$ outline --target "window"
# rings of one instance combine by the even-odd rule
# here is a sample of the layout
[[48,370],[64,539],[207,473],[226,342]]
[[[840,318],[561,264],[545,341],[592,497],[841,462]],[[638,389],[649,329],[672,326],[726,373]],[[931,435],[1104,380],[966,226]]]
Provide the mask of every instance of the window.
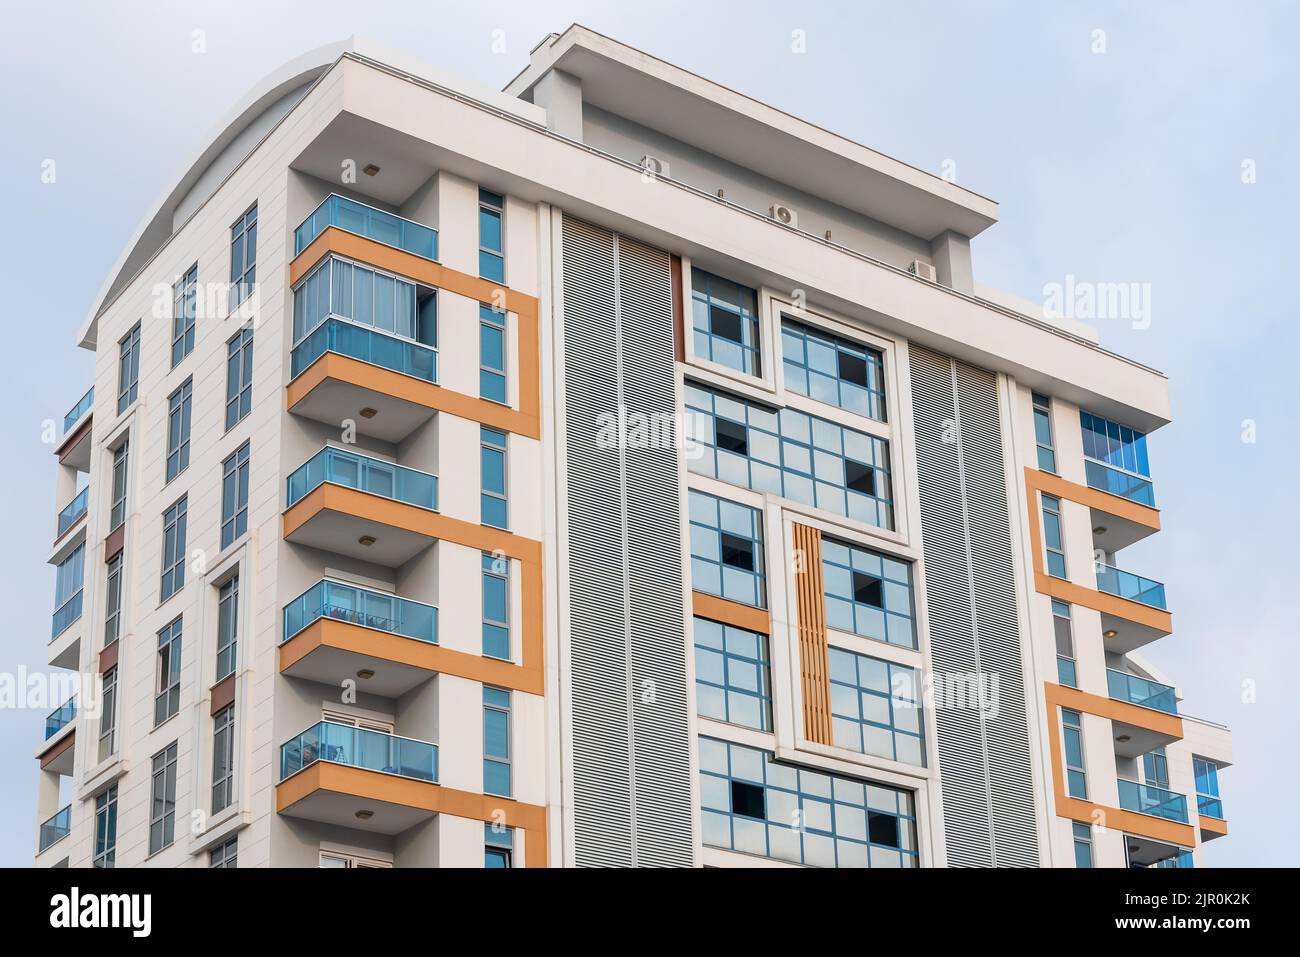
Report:
[[1065,747],[1065,761],[1067,772],[1068,793],[1072,798],[1087,799],[1086,777],[1083,752],[1081,716],[1078,712],[1066,709],[1061,710]]
[[212,813],[217,814],[231,804],[233,795],[234,743],[234,705],[230,704],[213,717],[213,765],[212,788]]
[[480,397],[504,404],[507,403],[506,365],[506,316],[504,312],[499,313],[489,306],[480,303]]
[[925,764],[919,692],[916,673],[913,668],[833,647],[828,650],[833,742],[836,746],[917,766]]
[[504,212],[504,200],[502,196],[480,188],[479,193],[479,262],[480,276],[495,282],[504,283],[503,218]]
[[239,578],[237,575],[219,587],[218,595],[217,656],[215,679],[219,681],[229,675],[235,670],[237,645],[239,591]]
[[320,854],[319,867],[329,869],[391,869],[393,865],[392,861],[336,852],[329,852],[322,850]]
[[209,860],[209,867],[215,869],[237,869],[237,835],[218,845],[211,850]]
[[762,731],[772,731],[770,670],[767,636],[718,622],[695,617],[694,629],[697,712],[701,716]]
[[153,756],[152,763],[150,826],[149,833],[149,854],[153,854],[172,844],[174,839],[177,766],[177,745],[174,741],[170,746]]
[[168,399],[168,431],[165,481],[169,482],[188,467],[190,448],[192,385],[192,379],[187,379]]
[[1193,755],[1193,768],[1197,795],[1198,815],[1224,820],[1225,818],[1223,807],[1221,800],[1217,775],[1218,766],[1215,762]]
[[696,357],[714,362],[753,376],[759,376],[761,367],[757,296],[754,290],[698,269],[692,268],[692,301],[693,349]]
[[483,616],[482,651],[484,655],[502,659],[510,659],[509,592],[509,569],[510,559],[504,555],[498,556],[485,552],[482,557]]
[[95,797],[95,825],[94,852],[92,862],[93,867],[110,869],[115,867],[115,857],[118,789],[116,783]]
[[688,421],[694,445],[686,456],[691,471],[757,491],[770,493],[883,528],[893,528],[889,449],[886,441],[790,409],[774,410],[718,391],[688,383],[686,389]]
[[125,519],[127,485],[128,443],[124,442],[113,451],[113,460],[111,482],[112,490],[109,527],[110,532],[114,531],[122,525]]
[[1085,457],[1140,476],[1149,477],[1150,473],[1145,434],[1082,410],[1080,416]]
[[184,496],[164,513],[164,521],[162,571],[160,589],[160,601],[168,598],[182,587],[184,583],[186,548],[187,498]]
[[1033,392],[1032,398],[1035,438],[1037,450],[1037,463],[1040,470],[1056,473],[1055,455],[1051,419],[1051,401],[1049,397]]
[[485,686],[483,690],[484,713],[483,732],[484,776],[484,792],[507,797],[512,795],[511,784],[510,728],[511,692]]
[[756,509],[690,489],[689,501],[693,590],[758,607],[766,607],[762,514]]
[[1063,540],[1060,499],[1054,496],[1041,494],[1048,575],[1063,579],[1068,578],[1067,574]]
[[104,672],[101,678],[101,709],[99,725],[98,761],[102,762],[116,752],[116,741],[115,737],[116,719],[117,667],[115,666]]
[[1072,618],[1070,605],[1054,599],[1051,602],[1058,667],[1058,680],[1063,685],[1077,688],[1077,673],[1072,630]]
[[182,660],[182,620],[179,616],[158,633],[155,710],[154,720],[156,726],[176,714],[179,709],[181,664]]
[[507,483],[506,473],[507,453],[507,433],[481,426],[481,524],[504,528],[508,528]]
[[141,324],[137,323],[126,336],[119,341],[119,375],[117,412],[121,414],[137,399],[138,391],[139,366],[141,342]]
[[120,634],[123,578],[123,553],[119,551],[107,564],[106,585],[106,614],[103,647],[107,647],[117,640]]
[[[331,256],[327,258],[294,289],[294,345],[299,343],[330,316],[338,317],[353,325],[430,346],[436,346],[436,297],[432,290],[397,276]],[[363,331],[349,328],[352,335],[361,336]]]
[[173,335],[171,359],[171,365],[173,369],[193,350],[197,309],[197,265],[195,263],[174,287]]
[[1161,747],[1142,754],[1144,783],[1158,788],[1167,789],[1169,785],[1168,764],[1165,748]]
[[485,869],[509,869],[513,867],[513,856],[514,832],[513,828],[499,827],[488,823],[485,827]]
[[249,479],[249,443],[245,442],[237,451],[223,461],[221,548],[225,548],[247,532]]
[[231,428],[251,411],[251,395],[253,371],[253,327],[250,323],[228,342],[226,408],[225,426],[227,430]]
[[828,627],[907,648],[917,647],[913,608],[911,565],[873,550],[824,538],[821,547]]
[[883,368],[883,354],[879,351],[782,317],[782,343],[785,388],[809,397],[882,422],[886,420]]
[[84,563],[85,547],[84,543],[79,545],[56,566],[56,581],[55,610],[52,623],[52,639],[62,633],[81,617],[84,574]]
[[1072,829],[1074,844],[1075,861],[1076,867],[1085,869],[1093,867],[1093,854],[1091,832],[1089,825],[1076,822],[1072,822]]
[[830,867],[918,867],[913,800],[910,792],[779,762],[769,752],[705,737],[699,739],[702,836],[705,845],[813,866]]
[[255,283],[256,267],[257,207],[256,203],[231,226],[231,263],[230,280],[231,284],[230,303],[232,309],[247,298],[252,292]]

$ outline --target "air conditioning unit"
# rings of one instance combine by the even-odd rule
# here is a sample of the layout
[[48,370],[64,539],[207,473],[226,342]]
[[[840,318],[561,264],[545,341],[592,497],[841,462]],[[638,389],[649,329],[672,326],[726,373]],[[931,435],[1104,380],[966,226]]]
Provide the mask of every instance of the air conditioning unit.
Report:
[[770,217],[780,223],[797,228],[798,224],[797,212],[784,204],[774,203],[769,210]]
[[933,265],[920,260],[913,260],[908,267],[908,272],[913,275],[931,282],[937,281],[936,271]]
[[640,166],[644,174],[657,177],[659,176],[670,177],[669,166],[668,162],[649,154],[645,154],[641,159]]

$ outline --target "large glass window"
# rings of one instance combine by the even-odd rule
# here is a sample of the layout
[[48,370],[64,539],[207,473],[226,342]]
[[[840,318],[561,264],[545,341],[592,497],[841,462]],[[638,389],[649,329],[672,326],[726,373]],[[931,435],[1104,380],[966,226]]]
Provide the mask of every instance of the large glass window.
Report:
[[1216,762],[1193,755],[1193,768],[1197,795],[1198,811],[1200,815],[1223,820],[1225,816],[1220,795],[1217,773],[1219,767]]
[[925,764],[920,698],[916,669],[833,647],[828,650],[833,742],[837,746],[918,766]]
[[1032,403],[1038,468],[1047,472],[1056,473],[1055,455],[1051,419],[1051,398],[1035,392],[1032,396]]
[[182,618],[178,617],[159,632],[156,670],[154,722],[156,726],[176,714],[179,709],[182,659]]
[[187,379],[169,398],[167,448],[165,481],[170,482],[174,477],[187,468],[189,463],[191,421],[192,379]]
[[885,441],[791,409],[776,410],[688,382],[685,389],[691,435],[696,448],[689,449],[686,456],[690,470],[756,491],[771,493],[879,527],[893,528],[889,448]]
[[882,422],[886,420],[886,412],[883,367],[883,354],[879,351],[783,317],[782,342],[784,382],[787,389],[809,397]]
[[698,358],[712,361],[752,376],[760,375],[760,345],[758,319],[757,296],[754,290],[702,270],[692,268],[693,351]]
[[116,752],[116,727],[117,667],[113,666],[101,676],[101,704],[98,745],[98,761],[102,762]]
[[1143,754],[1143,779],[1145,784],[1164,789],[1169,787],[1168,761],[1165,749],[1161,747]]
[[482,556],[483,655],[503,659],[510,659],[509,590],[509,572],[510,558],[485,552]]
[[1076,868],[1093,868],[1093,854],[1091,832],[1089,825],[1073,821],[1072,826]]
[[484,189],[479,189],[479,261],[480,277],[499,283],[504,283],[504,258],[503,235],[504,200],[502,196]]
[[171,367],[175,368],[193,349],[197,311],[197,264],[191,267],[174,287],[173,331],[172,340]]
[[814,866],[829,867],[914,867],[919,866],[912,794],[897,789],[778,762],[770,752],[705,737],[699,738],[700,764],[701,821],[704,845]]
[[232,309],[251,294],[255,283],[256,269],[257,207],[255,203],[248,211],[232,224],[231,235],[230,305]]
[[1071,687],[1077,687],[1077,673],[1072,628],[1071,606],[1054,598],[1051,602],[1058,667],[1058,679],[1061,684]]
[[119,373],[117,410],[120,415],[137,399],[138,393],[139,367],[141,340],[141,324],[137,323],[119,342]]
[[110,532],[114,531],[122,525],[125,519],[127,484],[127,471],[129,456],[128,443],[124,441],[113,451],[113,460],[111,482],[111,499],[109,528]]
[[1080,416],[1085,457],[1140,476],[1149,477],[1150,473],[1145,434],[1082,410]]
[[230,805],[233,797],[234,743],[234,705],[230,704],[213,717],[213,748],[212,813],[216,814]]
[[216,650],[217,656],[215,677],[219,682],[235,670],[237,655],[237,644],[239,608],[239,577],[236,575],[219,587],[218,594],[218,610]]
[[499,826],[492,824],[485,824],[485,859],[484,866],[488,869],[509,869],[513,867],[514,838],[514,832],[513,828]]
[[221,546],[224,550],[247,531],[248,513],[250,444],[246,442],[223,462]]
[[483,722],[484,786],[485,793],[508,797],[512,796],[511,769],[511,737],[510,733],[511,695],[509,691],[485,686],[483,690],[484,717]]
[[117,640],[120,634],[122,603],[123,575],[123,553],[120,551],[107,562],[106,581],[106,598],[105,627],[103,647],[107,647]]
[[696,616],[693,628],[694,634],[697,711],[700,716],[763,731],[772,731],[770,661],[767,636]]
[[215,869],[237,869],[237,835],[213,848],[209,857],[209,867]]
[[1086,773],[1084,760],[1081,716],[1078,712],[1062,708],[1061,714],[1062,719],[1068,792],[1072,798],[1087,799]]
[[756,509],[690,489],[689,502],[693,590],[758,607],[766,607],[762,514]]
[[177,767],[177,745],[174,741],[170,746],[152,757],[149,845],[149,854],[154,854],[173,843],[175,834],[175,818]]
[[183,586],[186,555],[187,497],[183,496],[164,513],[162,568],[160,588],[160,601],[168,598]]
[[482,426],[481,431],[481,518],[482,524],[508,529],[507,474],[507,433]]
[[115,783],[95,797],[95,824],[94,847],[92,867],[110,869],[115,868],[115,856],[118,788]]
[[294,341],[296,345],[331,314],[359,325],[430,346],[436,346],[436,309],[432,292],[402,278],[331,256],[325,259],[294,291]]
[[910,564],[864,547],[823,539],[822,544],[823,575],[825,584],[827,625],[831,628],[904,647],[915,648],[916,638]]
[[507,402],[506,358],[506,314],[480,303],[480,397],[504,404]]
[[1064,550],[1060,498],[1042,493],[1041,498],[1048,575],[1063,579],[1068,577]]
[[254,330],[251,322],[227,342],[227,381],[225,426],[227,431],[251,411],[251,395],[253,371],[253,342]]
[[78,546],[56,566],[56,580],[55,609],[52,626],[52,637],[58,636],[81,617],[84,579],[84,567],[85,547],[84,543]]

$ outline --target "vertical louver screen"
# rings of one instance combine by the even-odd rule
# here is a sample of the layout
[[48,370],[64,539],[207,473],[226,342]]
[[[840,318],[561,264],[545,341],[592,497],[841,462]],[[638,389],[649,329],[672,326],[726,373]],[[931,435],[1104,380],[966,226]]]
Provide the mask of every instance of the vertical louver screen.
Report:
[[911,349],[911,367],[931,656],[939,690],[948,676],[997,675],[996,713],[982,720],[976,708],[939,707],[935,712],[947,858],[950,866],[1038,866],[1039,858],[1022,656],[1015,595],[1014,572],[997,382],[994,375],[922,349]]
[[676,411],[669,255],[567,217],[563,229],[563,328],[569,591],[575,859],[579,866],[690,866],[693,854],[689,734],[677,454],[671,445],[625,448],[598,442],[603,415],[617,417],[620,407],[656,422],[670,422]]

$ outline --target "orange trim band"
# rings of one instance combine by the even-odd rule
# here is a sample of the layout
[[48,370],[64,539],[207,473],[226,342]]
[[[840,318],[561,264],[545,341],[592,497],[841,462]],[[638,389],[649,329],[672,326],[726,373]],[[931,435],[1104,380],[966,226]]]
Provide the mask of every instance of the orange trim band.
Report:
[[1048,685],[1056,689],[1054,698],[1058,704],[1067,708],[1150,730],[1156,733],[1179,739],[1183,738],[1183,723],[1180,717],[1111,698],[1100,696],[1062,685]]
[[1048,494],[1067,499],[1141,525],[1156,531],[1160,530],[1160,511],[1119,496],[1073,482],[1054,474],[1025,467],[1027,483]]
[[1228,833],[1228,825],[1226,821],[1221,819],[1200,815],[1199,822],[1200,829],[1204,832],[1209,832],[1213,837],[1226,836]]
[[805,737],[810,741],[828,745],[833,744],[831,720],[827,626],[825,616],[825,597],[820,530],[799,524],[793,524],[793,545],[798,564],[796,575],[796,597]]
[[522,829],[525,834],[525,867],[547,867],[547,836],[545,808],[495,796],[457,790],[435,784],[327,762],[316,762],[276,786],[277,812],[283,812],[315,792],[322,791],[349,795],[489,823],[501,822],[506,826]]
[[327,483],[318,487],[283,514],[283,537],[287,537],[322,511],[334,511],[382,524],[414,531],[432,538],[458,544],[488,553],[500,553],[520,562],[521,569],[523,669],[541,674],[543,667],[542,543],[503,530],[475,524],[342,486]]
[[770,614],[767,610],[740,603],[702,592],[694,591],[692,595],[692,609],[693,615],[770,636]]
[[[295,285],[329,253],[373,265],[420,282],[515,314],[517,318],[519,363],[519,409],[513,410],[473,397],[461,396],[459,402],[448,398],[449,390],[416,380],[410,380],[428,388],[404,387],[428,398],[442,397],[435,402],[426,401],[421,404],[534,438],[540,437],[540,350],[539,305],[537,298],[499,285],[334,227],[328,227],[291,262],[290,285]],[[290,393],[289,408],[310,389]],[[490,414],[512,425],[498,424],[481,417]],[[368,380],[391,384],[391,379],[381,376]],[[514,417],[502,417],[501,412],[514,412]],[[399,379],[409,379],[396,373],[389,373]],[[401,392],[395,390],[394,395],[406,398]]]

